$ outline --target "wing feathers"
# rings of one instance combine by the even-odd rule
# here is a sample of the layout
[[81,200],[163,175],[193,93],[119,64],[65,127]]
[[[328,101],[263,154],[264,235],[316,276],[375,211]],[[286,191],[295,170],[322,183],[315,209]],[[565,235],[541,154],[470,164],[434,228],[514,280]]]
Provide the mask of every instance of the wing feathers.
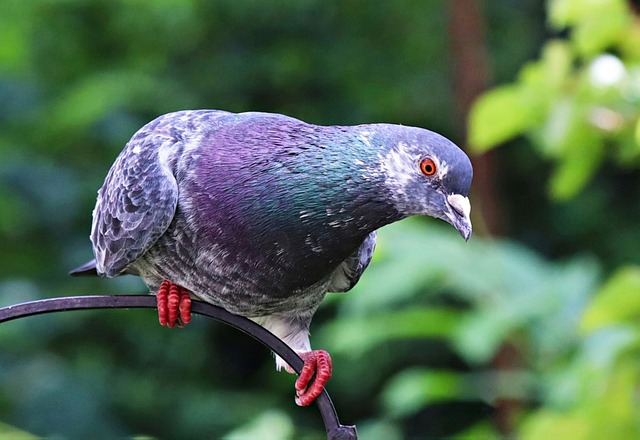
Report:
[[120,274],[134,261],[150,248],[167,229],[173,218],[176,209],[178,197],[178,185],[166,159],[178,155],[182,149],[182,145],[174,139],[165,135],[150,136],[142,131],[131,140],[116,161],[98,194],[91,237],[96,255],[96,264],[98,273],[114,276]]
[[330,292],[345,292],[354,287],[369,264],[372,258],[375,247],[377,236],[377,232],[373,230],[365,239],[358,249],[334,270],[328,290]]

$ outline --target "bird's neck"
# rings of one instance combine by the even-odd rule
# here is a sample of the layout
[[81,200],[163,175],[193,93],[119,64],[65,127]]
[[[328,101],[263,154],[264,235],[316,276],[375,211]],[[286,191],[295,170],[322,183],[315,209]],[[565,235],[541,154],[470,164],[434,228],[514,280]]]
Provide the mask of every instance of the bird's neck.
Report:
[[328,132],[323,135],[324,144],[308,151],[302,152],[296,163],[299,172],[293,172],[280,181],[280,185],[286,181],[290,191],[286,191],[288,202],[296,205],[295,212],[311,226],[336,232],[344,229],[350,233],[357,231],[364,236],[376,229],[403,217],[393,204],[385,184],[385,178],[380,169],[380,161],[384,153],[384,142],[371,128],[363,129],[359,127],[326,127]]

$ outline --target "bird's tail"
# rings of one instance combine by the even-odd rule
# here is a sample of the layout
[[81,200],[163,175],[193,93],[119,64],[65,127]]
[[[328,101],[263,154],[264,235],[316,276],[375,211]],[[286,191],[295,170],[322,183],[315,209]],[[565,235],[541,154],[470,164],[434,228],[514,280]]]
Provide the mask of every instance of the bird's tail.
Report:
[[96,261],[97,260],[93,259],[76,268],[72,269],[69,273],[69,275],[74,276],[96,276],[98,275],[96,267]]

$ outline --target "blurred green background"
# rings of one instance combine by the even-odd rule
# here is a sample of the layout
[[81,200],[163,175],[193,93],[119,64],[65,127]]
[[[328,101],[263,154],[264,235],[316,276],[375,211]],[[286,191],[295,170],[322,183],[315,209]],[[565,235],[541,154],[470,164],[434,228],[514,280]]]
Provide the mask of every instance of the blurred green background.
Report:
[[[312,325],[312,344],[333,353],[335,374],[328,388],[343,423],[356,424],[363,439],[444,438],[515,438],[640,439],[640,8],[622,0],[455,0],[451,1],[277,0],[3,0],[0,4],[0,306],[46,297],[85,294],[145,293],[139,279],[69,279],[66,271],[92,257],[88,237],[95,195],[115,157],[136,129],[160,114],[181,109],[208,108],[280,112],[317,124],[401,123],[437,130],[465,148],[474,162],[475,176],[471,194],[475,235],[467,244],[447,224],[414,218],[383,229],[373,264],[353,292],[328,297]],[[294,406],[293,376],[276,372],[269,351],[240,333],[198,316],[185,330],[160,328],[153,310],[55,313],[0,325],[0,438],[104,438],[146,436],[161,438],[324,438],[318,410]]]

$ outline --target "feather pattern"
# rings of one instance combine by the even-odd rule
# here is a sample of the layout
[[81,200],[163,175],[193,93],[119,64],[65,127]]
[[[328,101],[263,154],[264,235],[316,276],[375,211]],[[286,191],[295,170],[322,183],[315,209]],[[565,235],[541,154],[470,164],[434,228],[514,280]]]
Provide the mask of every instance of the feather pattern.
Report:
[[355,252],[346,259],[336,268],[332,274],[330,283],[328,287],[328,292],[346,292],[355,286],[371,261],[375,248],[377,236],[377,232],[373,230],[365,239]]
[[[376,124],[348,127],[311,125],[287,116],[264,113],[231,113],[213,110],[181,111],[161,116],[140,129],[117,158],[98,194],[91,235],[99,275],[114,276],[125,273],[138,274],[153,291],[165,279],[184,287],[200,298],[260,322],[298,350],[310,348],[308,330],[311,318],[327,291],[344,292],[354,287],[371,260],[379,227],[414,214],[424,214],[448,220],[467,237],[471,233],[467,210],[451,210],[446,198],[455,192],[458,205],[466,198],[472,175],[470,162],[463,152],[447,139],[424,129],[386,124]],[[433,156],[442,172],[427,180],[416,163],[426,155]]]

